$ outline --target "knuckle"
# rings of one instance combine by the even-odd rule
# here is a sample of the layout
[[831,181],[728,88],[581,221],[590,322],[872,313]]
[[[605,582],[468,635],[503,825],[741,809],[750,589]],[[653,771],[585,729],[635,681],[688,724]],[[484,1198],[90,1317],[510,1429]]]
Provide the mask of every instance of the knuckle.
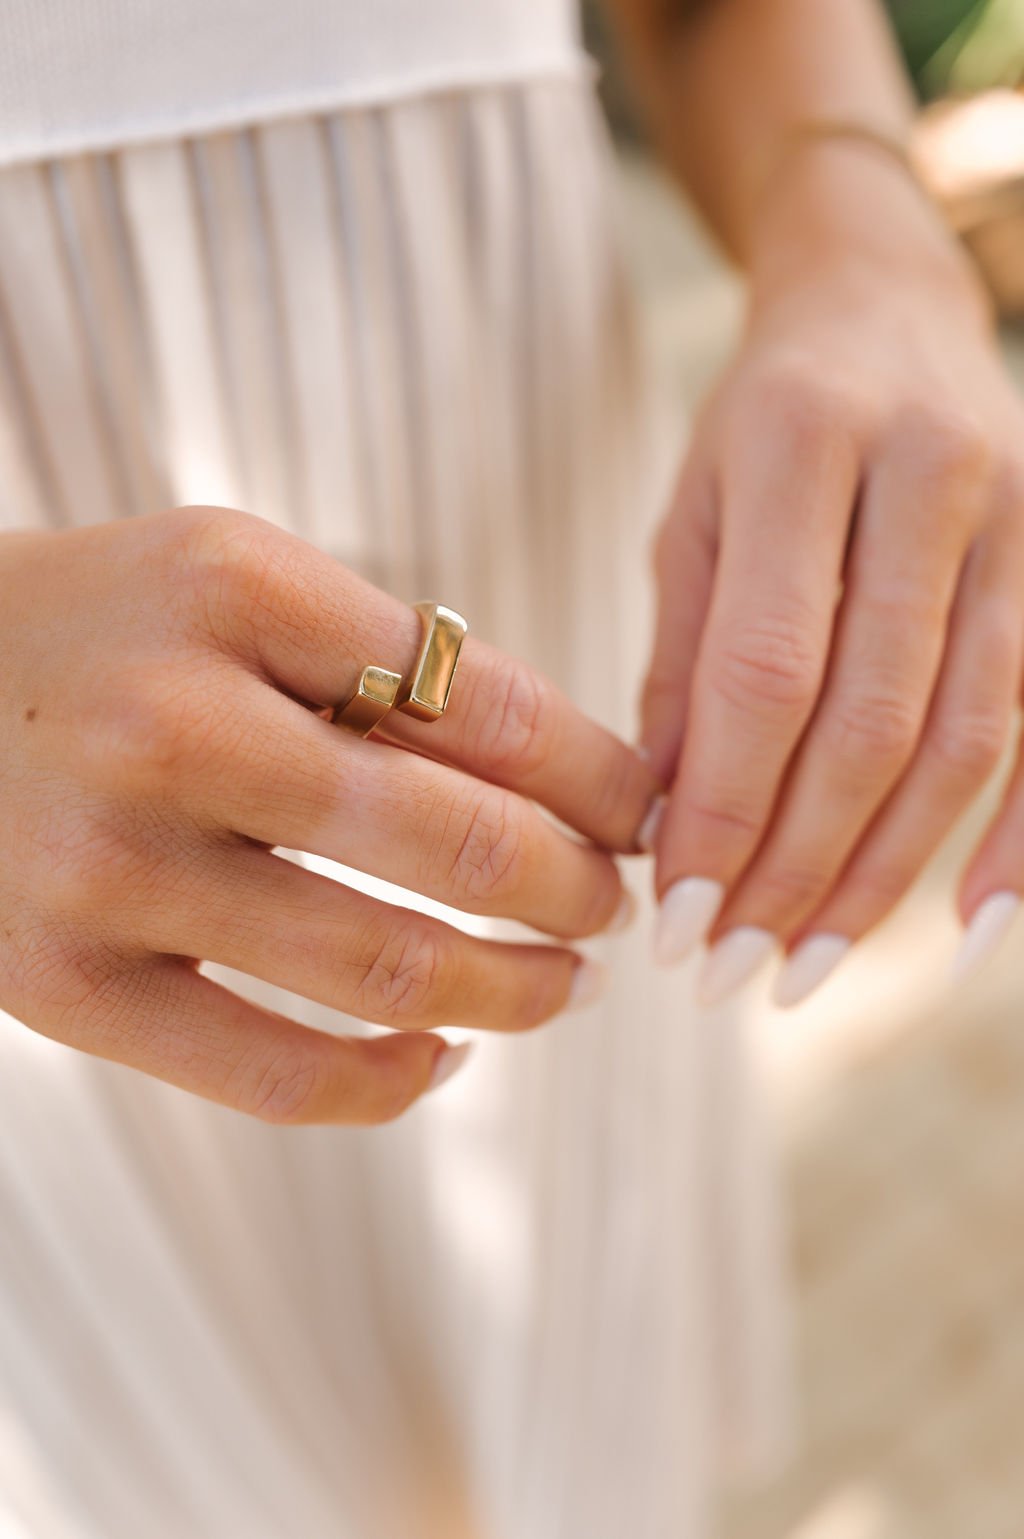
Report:
[[416,1027],[432,1024],[438,1017],[439,995],[448,960],[440,931],[427,924],[405,924],[400,928],[390,929],[371,946],[368,960],[363,965],[358,987],[359,1013],[368,1020],[381,1024]]
[[955,408],[945,408],[929,403],[909,405],[898,414],[895,426],[916,463],[919,473],[930,482],[969,481],[984,475],[992,466],[994,450],[990,437],[980,422],[967,413]]
[[755,388],[751,405],[762,426],[766,419],[792,449],[815,449],[832,444],[837,431],[851,430],[858,424],[862,411],[861,403],[847,384],[823,370],[820,359],[798,352],[792,352],[772,363]]
[[890,861],[875,861],[861,864],[851,885],[848,899],[872,924],[892,910],[900,900],[910,884],[914,873]]
[[766,913],[772,915],[789,915],[796,911],[802,911],[819,901],[828,884],[828,875],[818,866],[787,863],[762,872],[757,876],[757,887],[760,903]]
[[749,846],[761,837],[763,830],[763,818],[749,805],[749,799],[739,790],[731,789],[723,784],[716,787],[714,793],[697,793],[686,795],[685,808],[687,817],[710,833],[717,844]]
[[42,824],[35,829],[37,859],[34,898],[55,923],[66,923],[77,918],[108,920],[122,906],[125,893],[138,893],[150,862],[143,846],[103,810],[79,810],[74,817],[64,816],[56,808],[48,825]]
[[552,687],[523,663],[506,664],[494,680],[494,691],[484,690],[488,702],[486,715],[481,723],[481,739],[485,754],[498,771],[508,776],[529,777],[540,768],[547,753],[551,735],[550,721],[554,700]]
[[775,619],[739,628],[719,651],[711,668],[709,682],[729,703],[742,709],[774,708],[805,714],[812,707],[820,685],[822,661],[804,625],[782,619]]
[[144,795],[176,788],[183,775],[194,774],[216,743],[220,704],[216,691],[197,689],[182,671],[144,669],[126,673],[106,695],[106,705],[94,712],[82,733],[83,771],[89,782],[109,789]]
[[169,534],[174,558],[188,569],[213,573],[243,568],[252,548],[270,526],[254,515],[234,508],[196,505],[175,510]]
[[116,1029],[123,1010],[119,996],[124,992],[119,974],[106,947],[85,944],[67,925],[46,919],[23,928],[18,945],[5,954],[2,974],[5,1005],[36,1029],[73,1046],[85,1045],[99,1033],[108,1038]]
[[510,897],[517,891],[521,883],[525,858],[525,830],[522,817],[508,796],[485,794],[473,796],[461,813],[462,829],[448,875],[455,892],[478,902],[493,902]]
[[328,1076],[326,1059],[316,1047],[290,1044],[269,1056],[256,1070],[249,1069],[241,1090],[236,1092],[238,1107],[265,1122],[277,1125],[297,1124],[307,1120],[321,1103]]
[[941,763],[958,777],[974,781],[984,780],[997,766],[1008,738],[1009,720],[994,712],[975,712],[969,715],[939,719],[931,735],[931,746]]
[[274,526],[252,514],[233,509],[204,507],[179,510],[169,552],[177,578],[185,581],[194,606],[207,628],[216,635],[242,627],[247,633],[263,610],[271,606],[284,550]]
[[74,1008],[85,996],[86,990],[73,988],[76,972],[73,948],[59,928],[51,924],[37,923],[19,927],[15,944],[5,945],[0,952],[0,975],[2,979],[4,1007],[30,1024],[46,1024],[70,1004]]
[[919,731],[919,712],[910,701],[900,696],[875,692],[840,703],[828,717],[824,729],[826,746],[831,756],[840,763],[867,764],[886,769],[903,764],[913,751]]

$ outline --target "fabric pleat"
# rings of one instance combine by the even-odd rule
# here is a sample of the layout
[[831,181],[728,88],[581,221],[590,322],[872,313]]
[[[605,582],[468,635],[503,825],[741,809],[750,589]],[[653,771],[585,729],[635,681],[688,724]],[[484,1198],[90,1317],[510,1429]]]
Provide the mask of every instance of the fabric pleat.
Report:
[[[44,1539],[705,1539],[714,1473],[728,1456],[756,1457],[781,1437],[787,1421],[784,1323],[770,1162],[759,1128],[741,1021],[695,1010],[690,970],[657,974],[650,965],[648,872],[634,869],[643,912],[634,932],[593,946],[612,966],[611,994],[597,1006],[524,1038],[483,1040],[461,1078],[387,1129],[272,1128],[39,1037],[0,1016],[0,1529]],[[240,506],[294,531],[403,598],[438,597],[468,613],[475,632],[543,667],[586,710],[628,735],[651,626],[645,551],[679,436],[654,403],[636,346],[608,200],[608,151],[594,102],[579,80],[446,94],[0,170],[0,526],[72,526],[193,502]],[[213,967],[232,986],[324,1030],[351,1030],[344,1017]]]

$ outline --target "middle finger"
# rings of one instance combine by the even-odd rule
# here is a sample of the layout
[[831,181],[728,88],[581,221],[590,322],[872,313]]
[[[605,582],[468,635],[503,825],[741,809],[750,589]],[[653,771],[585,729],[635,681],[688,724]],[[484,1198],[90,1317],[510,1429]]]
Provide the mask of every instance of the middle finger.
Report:
[[235,676],[215,749],[209,743],[195,762],[200,782],[191,793],[215,825],[259,841],[329,858],[468,912],[515,919],[557,937],[583,937],[612,924],[627,901],[616,865],[608,855],[563,833],[526,798],[421,755],[388,744],[358,739],[248,675]]

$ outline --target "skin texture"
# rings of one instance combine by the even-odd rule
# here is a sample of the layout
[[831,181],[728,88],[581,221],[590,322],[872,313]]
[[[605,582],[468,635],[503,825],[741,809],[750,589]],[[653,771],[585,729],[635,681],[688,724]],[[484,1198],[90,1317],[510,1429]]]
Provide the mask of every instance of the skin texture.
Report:
[[[643,709],[648,766],[572,709],[549,684],[470,637],[448,714],[433,727],[393,717],[394,741],[360,744],[309,709],[346,697],[367,659],[403,672],[416,652],[418,618],[307,546],[242,513],[194,508],[85,530],[0,536],[0,1005],[44,1033],[274,1122],[380,1122],[399,1113],[427,1088],[444,1046],[430,1029],[447,1022],[514,1031],[552,1017],[569,1000],[578,962],[567,946],[499,946],[345,889],[272,853],[279,844],[333,857],[474,912],[516,917],[564,942],[607,926],[622,894],[611,858],[552,829],[534,802],[607,851],[632,851],[658,781],[672,786],[657,842],[658,894],[693,876],[722,884],[713,937],[761,929],[790,946],[817,933],[857,939],[892,906],[996,761],[1019,697],[1024,613],[1024,427],[973,275],[907,172],[876,149],[837,142],[792,145],[793,124],[814,116],[860,118],[898,135],[909,121],[909,98],[875,0],[613,0],[655,134],[727,249],[750,273],[750,313],[739,354],[701,415],[656,552],[659,624]],[[398,1031],[371,1041],[335,1039],[248,1004],[197,971],[200,958],[221,962]],[[1024,889],[1024,767],[962,889],[965,918],[992,892]]]
[[[999,359],[989,310],[976,276],[907,169],[877,147],[847,140],[798,140],[793,129],[810,118],[853,119],[905,138],[910,97],[875,0],[719,0],[692,8],[647,0],[615,0],[616,11],[656,139],[749,279],[748,319],[736,357],[700,414],[654,557],[660,598],[657,637],[644,695],[642,741],[671,793],[657,844],[658,895],[695,876],[722,884],[711,941],[752,926],[789,947],[820,933],[856,941],[890,910],[991,772],[1014,726],[1024,655],[1024,411]],[[1024,886],[1024,771],[1019,770],[1006,809],[964,882],[961,913],[967,918],[990,891]]]
[[[306,849],[394,881],[472,913],[513,917],[564,941],[598,933],[616,915],[623,889],[610,850],[630,851],[655,789],[651,772],[632,751],[578,713],[547,681],[473,637],[466,641],[447,714],[435,725],[393,715],[391,742],[363,741],[326,721],[317,710],[349,695],[367,658],[401,672],[414,660],[421,622],[411,609],[368,585],[302,541],[242,512],[198,507],[77,530],[0,537],[0,802],[0,1005],[40,1032],[275,1123],[378,1122],[394,1117],[427,1089],[446,1044],[429,1029],[448,1023],[508,1032],[539,1025],[567,1005],[579,959],[567,945],[500,945],[351,890],[274,853],[273,846]],[[222,963],[396,1031],[367,1041],[322,1034],[246,1002],[197,971],[200,959]],[[580,838],[558,830],[536,802],[571,824]]]

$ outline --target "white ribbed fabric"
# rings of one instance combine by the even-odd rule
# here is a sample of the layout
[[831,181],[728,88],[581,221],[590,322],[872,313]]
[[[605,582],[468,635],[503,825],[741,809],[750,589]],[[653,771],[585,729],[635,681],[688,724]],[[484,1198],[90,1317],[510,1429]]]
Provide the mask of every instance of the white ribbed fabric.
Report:
[[48,0],[5,0],[0,7],[0,163],[110,147],[350,105],[376,103],[434,90],[555,75],[576,75],[589,67],[578,41],[574,0],[277,0]]
[[[608,1001],[526,1038],[481,1040],[464,1074],[397,1124],[381,1130],[274,1129],[0,1022],[0,1530],[41,1539],[703,1539],[711,1481],[724,1456],[765,1454],[786,1432],[786,1373],[773,1194],[736,1018],[694,1010],[691,973],[653,969],[647,898],[637,930],[600,947],[614,968]],[[643,549],[668,461],[651,431],[606,204],[604,140],[588,92],[566,83],[535,84],[321,116],[0,172],[0,523],[75,524],[198,499],[238,504],[287,525],[404,596],[435,594],[467,612],[476,631],[542,665],[586,708],[628,733],[647,639],[623,623],[627,604],[649,609]],[[350,1023],[235,978],[234,984],[331,1030]]]

